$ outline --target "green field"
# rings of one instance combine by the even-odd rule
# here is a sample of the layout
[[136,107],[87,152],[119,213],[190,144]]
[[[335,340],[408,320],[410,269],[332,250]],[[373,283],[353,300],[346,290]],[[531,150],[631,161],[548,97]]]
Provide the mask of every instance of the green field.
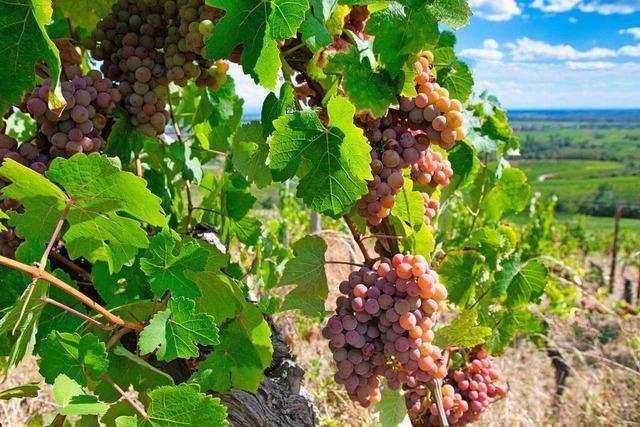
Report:
[[533,116],[522,118],[516,112],[511,122],[521,140],[521,156],[512,158],[512,163],[525,171],[534,190],[545,196],[555,195],[558,199],[558,213],[574,214],[579,213],[611,217],[617,204],[624,204],[623,216],[640,218],[640,113],[618,112],[599,112],[594,116],[594,112],[571,112],[566,114],[566,120],[552,112],[538,112]]

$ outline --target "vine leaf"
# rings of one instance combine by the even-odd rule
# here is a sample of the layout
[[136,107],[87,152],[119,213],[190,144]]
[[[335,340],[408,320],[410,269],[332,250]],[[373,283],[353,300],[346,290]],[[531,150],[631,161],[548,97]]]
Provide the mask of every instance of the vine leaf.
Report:
[[504,215],[521,211],[528,205],[531,190],[526,176],[522,170],[515,168],[505,168],[497,183],[487,194],[482,204],[481,209],[482,214],[490,221],[497,221]]
[[187,384],[183,384],[175,386],[165,386],[155,389],[149,393],[151,401],[147,410],[148,417],[142,424],[138,423],[137,415],[129,416],[122,416],[116,419],[116,426],[121,427],[149,426],[158,427],[199,427],[203,426],[222,427],[228,425],[226,408],[219,399],[198,392],[197,388]]
[[234,319],[223,327],[220,332],[220,342],[200,365],[198,370],[192,378],[204,390],[211,390],[217,392],[224,392],[232,388],[236,388],[251,392],[255,392],[263,378],[263,372],[270,365],[273,351],[271,340],[271,331],[261,312],[255,305],[244,302],[241,310]]
[[107,16],[111,11],[111,7],[117,0],[93,0],[85,4],[83,3],[81,8],[74,0],[56,0],[56,6],[60,7],[64,12],[66,16],[72,20],[74,24],[88,30],[94,29],[101,18]]
[[403,187],[401,191],[396,198],[396,202],[393,207],[392,212],[394,216],[410,225],[412,227],[416,227],[423,223],[423,214],[422,216],[424,201],[421,193],[413,190],[413,180],[409,179],[405,179]]
[[536,260],[532,260],[521,266],[520,255],[516,253],[505,261],[502,265],[503,269],[496,274],[495,283],[493,290],[494,296],[501,296],[506,294],[505,306],[512,307],[530,302],[540,297],[547,283],[547,278],[548,272],[545,266],[540,262]]
[[531,333],[544,333],[546,328],[545,324],[528,310],[525,305],[519,308],[504,310],[498,312],[491,316],[485,314],[484,316],[480,313],[481,323],[493,325],[497,324],[488,338],[486,344],[487,350],[494,355],[501,354],[506,348],[512,340],[517,331],[519,331],[524,334]]
[[328,247],[322,238],[315,236],[307,236],[293,244],[294,258],[287,263],[279,286],[298,285],[286,296],[282,309],[287,310],[296,308],[309,315],[314,316],[325,311],[324,304],[328,294],[327,280],[325,268],[325,254]]
[[0,391],[0,400],[7,400],[15,398],[20,398],[36,397],[40,388],[40,384],[36,382],[34,383],[30,383],[18,385],[10,388],[6,389]]
[[[109,378],[123,389],[127,390],[130,385],[139,393],[145,393],[149,390],[166,385],[173,385],[173,379],[167,374],[154,367],[139,357],[125,349],[122,345],[118,345],[109,352],[109,368],[108,372]],[[114,402],[120,399],[121,396],[112,385],[102,380],[92,389],[101,400],[108,402]]]
[[153,293],[160,298],[169,290],[173,296],[195,297],[199,295],[198,289],[193,282],[185,276],[185,271],[203,271],[210,253],[194,239],[187,237],[181,240],[177,233],[170,231],[162,231],[152,238],[144,257],[140,261],[140,267],[148,277]]
[[[45,305],[41,300],[42,297],[46,296],[49,288],[49,284],[42,280],[38,280],[35,284],[26,288],[9,312],[4,315],[0,321],[0,336],[11,332],[13,340],[8,361],[9,367],[14,367],[27,356],[31,355],[34,349],[38,327],[38,323],[43,311]],[[21,314],[24,307],[24,315]],[[5,278],[3,275],[3,286]]]
[[459,305],[464,305],[474,296],[476,284],[483,279],[486,273],[485,263],[485,259],[479,252],[472,250],[456,250],[448,253],[441,265],[438,271],[442,283],[446,286],[448,293],[448,299],[453,303]]
[[[151,225],[166,227],[166,219],[160,206],[160,200],[146,188],[145,181],[128,172],[123,172],[105,156],[96,153],[89,155],[76,155],[68,159],[57,158],[51,164],[47,174],[51,182],[36,172],[11,160],[5,161],[0,169],[0,175],[12,183],[1,191],[5,197],[18,200],[25,208],[25,213],[12,215],[10,223],[16,226],[17,234],[27,240],[20,249],[31,257],[41,253],[62,213],[67,202],[71,198],[71,204],[67,219],[69,226],[62,238],[72,259],[83,257],[92,262],[104,261],[108,263],[110,272],[117,272],[125,265],[130,265],[134,262],[137,251],[148,246],[147,233],[140,223],[145,222]],[[59,184],[69,196],[53,184]]]
[[305,18],[305,13],[309,8],[309,4],[308,0],[271,0],[271,13],[269,17],[270,30],[272,38],[278,40],[282,40],[295,37],[297,33],[298,29]]
[[254,121],[242,126],[235,134],[232,149],[232,161],[235,168],[239,172],[248,180],[254,182],[258,188],[264,188],[272,182],[271,172],[269,168],[266,164],[269,152],[269,148],[264,137],[262,125],[258,121]]
[[295,107],[294,94],[294,89],[292,83],[286,82],[280,87],[279,97],[276,96],[274,92],[270,92],[265,99],[261,111],[261,121],[263,129],[263,135],[265,139],[269,137],[275,129],[272,122],[284,115],[289,111],[293,111]]
[[468,24],[472,13],[467,0],[433,0],[428,4],[428,8],[437,19],[440,22],[454,29],[457,29]]
[[43,61],[47,64],[52,83],[52,90],[49,95],[49,105],[54,110],[59,110],[65,106],[59,82],[61,70],[61,64],[58,50],[46,32],[45,26],[51,19],[53,12],[51,0],[0,0],[0,39],[3,43],[2,54],[4,63],[0,68],[0,112],[5,113],[12,104],[18,104],[24,92],[32,90],[35,85],[35,69],[39,62]]
[[5,225],[7,223],[1,220],[5,220],[9,219],[9,217],[6,213],[1,210],[0,210],[0,232],[8,230],[7,229]]
[[179,358],[185,359],[199,356],[199,351],[196,344],[210,345],[218,343],[218,330],[213,317],[207,314],[195,312],[195,301],[182,297],[177,297],[169,300],[166,310],[157,313],[151,320],[149,324],[140,334],[139,346],[141,355],[145,355],[155,351],[159,361],[169,361]]
[[78,382],[64,374],[59,374],[53,383],[53,397],[55,401],[60,407],[58,413],[66,416],[99,415],[104,413],[108,410],[109,406],[101,401],[95,396],[85,394],[81,386]]
[[438,23],[429,10],[425,2],[416,2],[416,6],[403,6],[399,4],[393,4],[389,7],[372,13],[367,23],[366,29],[368,33],[374,36],[373,49],[392,77],[396,77],[406,62],[414,60],[415,55],[424,49],[436,44],[439,37]]
[[382,389],[380,402],[376,405],[376,410],[379,414],[380,427],[409,427],[412,425],[408,415],[404,394],[398,390],[394,390],[387,386],[382,388]]
[[88,383],[88,377],[96,381],[108,370],[109,362],[104,343],[99,340],[96,336],[90,333],[82,336],[76,333],[53,331],[41,343],[39,349],[40,358],[39,363],[40,373],[51,384],[60,374],[64,374],[85,387]]
[[[370,46],[365,45],[360,48],[351,45],[347,53],[338,53],[331,58],[325,70],[330,73],[340,73],[342,77],[342,86],[349,97],[359,112],[368,112],[377,117],[384,115],[390,105],[397,103],[397,99],[395,95],[395,84],[386,71],[382,70],[374,70],[375,62]],[[356,42],[360,39],[355,38]]]
[[321,20],[317,17],[309,10],[306,14],[305,18],[300,27],[300,31],[303,41],[312,52],[316,52],[332,43],[333,38]]
[[436,330],[434,343],[442,348],[453,346],[458,346],[464,348],[471,348],[485,342],[487,338],[492,332],[491,328],[484,326],[477,326],[478,312],[475,310],[462,311],[462,314],[448,325]]
[[459,100],[463,102],[467,101],[472,94],[474,81],[468,65],[461,61],[456,60],[449,67],[445,67],[438,69],[438,76],[437,76],[439,84],[447,88],[451,97]]
[[108,264],[104,262],[97,262],[92,267],[91,274],[93,278],[93,285],[105,302],[107,308],[117,307],[135,301],[150,299],[153,297],[148,279],[140,267],[139,261],[137,259],[133,266],[125,266],[118,273],[110,274]]
[[275,88],[278,74],[281,64],[277,42],[272,38],[269,20],[271,13],[271,3],[261,0],[240,0],[232,2],[225,0],[207,0],[207,5],[226,10],[225,15],[216,25],[206,43],[205,54],[209,59],[223,59],[229,56],[237,46],[243,45],[241,60],[245,73],[250,74],[256,82],[271,90]]
[[325,128],[315,111],[303,111],[284,116],[274,122],[275,132],[271,138],[269,160],[274,178],[283,181],[293,177],[297,172],[300,178],[297,194],[314,210],[337,217],[350,209],[359,197],[367,191],[365,180],[371,179],[369,147],[362,131],[353,124],[352,118],[356,110],[345,98],[335,97],[328,102],[329,127]]
[[454,174],[451,180],[451,184],[442,191],[448,196],[452,194],[457,190],[465,188],[472,183],[480,167],[475,148],[466,141],[459,141],[448,153],[448,159],[451,163]]
[[[143,148],[145,136],[140,129],[132,123],[131,118],[128,113],[123,109],[118,108],[114,114],[116,118],[115,122],[109,133],[108,142],[105,149],[105,153],[109,156],[116,156],[120,158],[122,162],[126,164],[130,163],[134,156],[134,153],[139,153]],[[83,8],[73,8],[76,9],[85,9]]]

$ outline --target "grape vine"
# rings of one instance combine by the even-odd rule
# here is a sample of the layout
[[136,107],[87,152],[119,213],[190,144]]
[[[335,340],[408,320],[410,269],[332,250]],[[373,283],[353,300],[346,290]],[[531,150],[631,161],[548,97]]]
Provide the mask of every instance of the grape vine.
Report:
[[[108,11],[98,5],[28,0],[0,4],[0,37],[16,65],[0,64],[0,201],[0,277],[7,296],[0,298],[0,354],[12,368],[30,355],[37,356],[39,373],[53,388],[54,425],[225,426],[237,419],[244,405],[229,403],[236,390],[267,395],[294,371],[272,317],[278,311],[296,310],[300,316],[323,318],[330,288],[337,287],[341,294],[322,331],[335,363],[334,379],[350,399],[387,417],[389,395],[398,397],[399,409],[415,426],[469,424],[508,392],[493,364],[517,333],[542,333],[544,324],[527,308],[542,296],[548,275],[544,264],[523,254],[516,232],[501,221],[526,207],[530,191],[524,174],[501,156],[519,145],[498,102],[473,96],[473,80],[468,67],[455,56],[453,32],[441,31],[438,22],[454,29],[466,24],[471,12],[466,2],[406,2],[370,5],[351,2],[179,0],[117,0]],[[344,240],[347,234],[361,252],[350,259],[334,259],[321,230],[308,235],[307,221],[313,210]],[[239,97],[232,75],[241,72],[268,91],[257,121],[244,120],[252,96]],[[302,401],[297,418],[313,413],[312,403],[288,386],[279,405]],[[339,284],[329,282],[325,268],[331,263],[357,267]],[[16,41],[10,31],[26,13],[24,39]],[[291,410],[264,408],[275,419]]]

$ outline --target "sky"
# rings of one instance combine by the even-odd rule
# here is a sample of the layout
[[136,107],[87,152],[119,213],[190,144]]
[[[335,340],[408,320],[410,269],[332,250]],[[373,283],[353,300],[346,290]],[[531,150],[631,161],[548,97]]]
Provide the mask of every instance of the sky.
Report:
[[[457,51],[460,57],[472,67],[477,91],[487,90],[497,96],[505,107],[511,109],[617,109],[640,108],[640,0],[469,0],[474,14],[469,25],[456,31],[458,39]],[[235,67],[230,73],[236,79],[238,92],[245,100],[245,112],[252,113],[259,111],[266,92],[258,87]]]

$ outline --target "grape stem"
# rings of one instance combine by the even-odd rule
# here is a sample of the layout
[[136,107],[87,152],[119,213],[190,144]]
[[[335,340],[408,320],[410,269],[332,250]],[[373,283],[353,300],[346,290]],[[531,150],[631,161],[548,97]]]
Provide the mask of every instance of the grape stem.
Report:
[[126,393],[118,384],[114,382],[108,374],[104,374],[103,379],[115,389],[132,407],[137,413],[141,415],[144,419],[148,419],[148,415],[143,407]]
[[433,391],[435,396],[436,404],[442,427],[450,427],[447,419],[445,410],[443,404],[442,394],[441,387],[441,380],[433,379],[434,391]]
[[188,213],[186,225],[187,232],[190,232],[192,230],[193,216],[194,207],[193,202],[191,188],[191,183],[190,179],[185,181],[185,186],[187,198],[187,205]]
[[360,233],[350,217],[348,215],[344,215],[343,217],[356,243],[360,249],[363,255],[365,262],[366,266],[370,266],[373,264],[372,259],[369,254],[362,240],[362,237]]
[[106,330],[111,330],[112,327],[104,324],[91,317],[72,308],[58,301],[45,296],[41,297],[42,302],[53,305],[93,325],[101,329]]
[[326,264],[330,264],[347,265],[359,267],[367,267],[367,265],[360,263],[356,263],[344,261],[327,261],[323,262]]
[[113,347],[120,341],[123,336],[133,331],[130,328],[124,327],[115,332],[109,339],[107,343],[106,344],[106,348],[108,352],[112,347]]
[[4,256],[0,256],[0,265],[2,265],[24,273],[28,274],[33,278],[31,288],[33,289],[37,280],[44,280],[54,286],[68,294],[87,306],[100,314],[108,321],[114,325],[123,327],[127,327],[135,331],[141,331],[144,326],[142,323],[132,323],[127,321],[112,313],[108,310],[100,305],[89,297],[73,287],[49,273],[41,270],[37,267],[28,265]]
[[57,241],[68,214],[74,198],[69,198],[66,203],[65,207],[61,216],[54,230],[52,235],[42,256],[39,263],[37,265],[41,272],[45,270],[48,257],[53,247]]

